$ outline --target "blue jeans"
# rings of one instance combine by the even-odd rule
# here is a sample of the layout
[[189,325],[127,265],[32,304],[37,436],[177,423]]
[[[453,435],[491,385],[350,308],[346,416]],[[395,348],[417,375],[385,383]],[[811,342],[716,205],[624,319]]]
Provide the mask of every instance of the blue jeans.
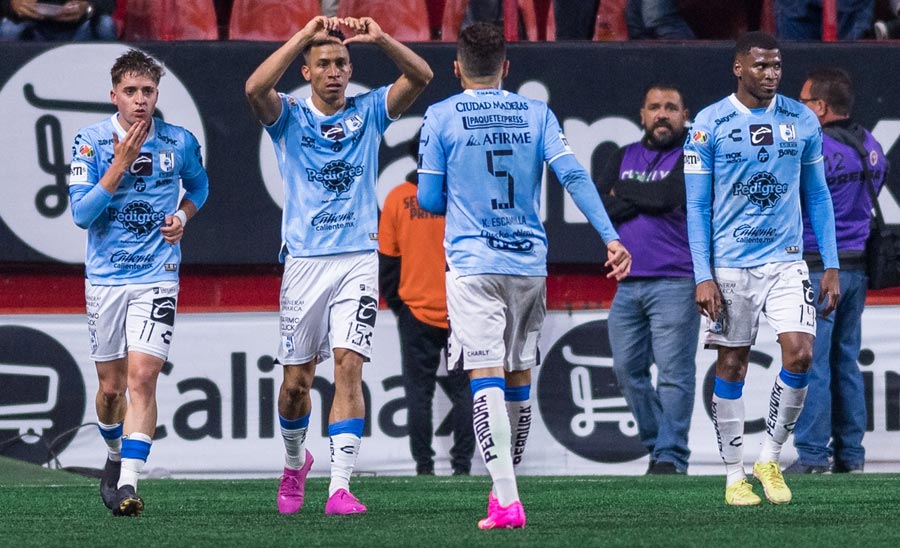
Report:
[[43,42],[66,41],[109,41],[116,40],[117,31],[113,17],[106,15],[101,15],[85,21],[78,25],[72,26],[42,24],[40,21],[27,20],[16,22],[6,18],[0,19],[0,41],[26,41]]
[[[794,430],[795,442],[801,464],[812,466],[828,466],[831,456],[837,464],[850,469],[861,468],[866,460],[862,441],[866,428],[867,418],[863,378],[857,362],[861,345],[861,316],[864,308],[867,284],[866,272],[859,270],[841,270],[839,275],[841,294],[838,308],[827,317],[817,316],[817,330],[805,404]],[[810,272],[810,282],[818,294],[823,272]]]
[[[614,370],[620,388],[638,424],[640,440],[651,453],[651,460],[673,462],[678,470],[687,471],[689,455],[688,439],[695,394],[696,368],[695,360],[700,324],[695,298],[695,284],[692,278],[664,278],[642,279],[637,278],[619,283],[610,311],[608,322]],[[650,368],[655,361],[658,371],[656,388],[651,383]]]
[[625,14],[628,33],[630,39],[694,39],[695,35],[678,11],[677,0],[628,0]]
[[[775,5],[776,26],[779,38],[786,40],[822,40],[822,0],[776,0]],[[858,40],[864,38],[867,31],[872,28],[874,15],[875,2],[871,0],[841,0],[837,5],[837,31],[839,40]]]

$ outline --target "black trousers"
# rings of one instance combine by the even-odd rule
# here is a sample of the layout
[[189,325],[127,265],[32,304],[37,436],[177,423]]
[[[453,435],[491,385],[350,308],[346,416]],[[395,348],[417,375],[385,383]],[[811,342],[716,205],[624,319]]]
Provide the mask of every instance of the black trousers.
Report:
[[452,402],[451,414],[437,428],[437,435],[453,434],[453,442],[450,452],[451,465],[455,473],[469,473],[475,445],[472,417],[472,399],[467,374],[462,371],[451,371],[447,377],[437,377],[441,354],[447,345],[448,330],[427,324],[417,319],[406,305],[402,307],[398,319],[398,324],[401,347],[402,371],[408,408],[408,424],[411,454],[416,463],[417,472],[433,470],[435,453],[432,447],[434,430],[432,414],[432,404],[436,385],[440,384]]

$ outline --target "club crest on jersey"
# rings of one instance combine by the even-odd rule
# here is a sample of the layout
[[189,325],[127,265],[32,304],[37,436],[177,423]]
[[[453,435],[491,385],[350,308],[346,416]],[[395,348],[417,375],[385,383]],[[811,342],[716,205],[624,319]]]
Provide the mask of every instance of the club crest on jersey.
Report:
[[168,173],[173,171],[175,166],[175,154],[173,150],[164,150],[159,152],[159,157],[160,171]]
[[709,138],[707,133],[703,131],[697,130],[692,135],[692,140],[697,143],[707,143]]
[[794,124],[790,123],[779,123],[779,130],[782,141],[794,141],[796,138],[796,133],[795,129]]
[[339,124],[322,124],[320,129],[322,134],[325,138],[337,141],[345,137],[345,133],[343,127]]
[[355,114],[343,120],[343,121],[349,132],[354,132],[361,128],[363,124],[363,119],[359,114]]
[[141,152],[135,160],[134,160],[129,168],[129,174],[137,176],[148,176],[152,175],[153,167],[152,154],[148,152]]
[[781,195],[787,192],[789,185],[779,183],[776,177],[770,173],[766,172],[760,172],[753,175],[748,181],[735,183],[733,186],[733,195],[738,196],[742,195],[747,197],[750,202],[757,206],[760,210],[764,210],[774,207]]
[[338,196],[349,190],[357,177],[361,176],[364,170],[363,166],[354,166],[342,160],[334,160],[329,162],[319,171],[307,167],[308,181],[321,183],[326,190],[333,192]]

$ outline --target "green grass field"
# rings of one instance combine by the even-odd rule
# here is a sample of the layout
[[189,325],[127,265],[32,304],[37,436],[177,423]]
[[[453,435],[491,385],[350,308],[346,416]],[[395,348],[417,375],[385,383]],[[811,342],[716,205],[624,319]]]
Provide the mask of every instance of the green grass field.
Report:
[[723,478],[718,476],[648,476],[520,477],[520,490],[529,522],[524,530],[479,531],[475,525],[486,509],[487,477],[361,477],[353,480],[353,490],[371,510],[365,516],[329,517],[323,514],[328,480],[317,478],[308,480],[306,505],[298,515],[280,516],[275,508],[276,480],[143,480],[139,488],[147,506],[141,518],[113,518],[99,499],[96,480],[0,458],[0,546],[289,546],[537,546],[664,546],[859,547],[900,547],[900,474],[789,476],[795,499],[789,506],[729,507],[723,502]]

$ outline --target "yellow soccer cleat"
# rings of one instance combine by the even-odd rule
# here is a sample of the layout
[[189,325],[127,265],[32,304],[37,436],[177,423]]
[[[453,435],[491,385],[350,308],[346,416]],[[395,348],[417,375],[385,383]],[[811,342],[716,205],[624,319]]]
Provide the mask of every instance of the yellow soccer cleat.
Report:
[[725,500],[727,504],[737,506],[753,506],[761,504],[761,498],[754,493],[750,484],[746,479],[742,480],[727,487],[725,493]]
[[766,497],[772,504],[787,504],[791,502],[792,498],[792,492],[786,484],[779,465],[777,462],[755,462],[753,469],[753,475],[762,483]]

